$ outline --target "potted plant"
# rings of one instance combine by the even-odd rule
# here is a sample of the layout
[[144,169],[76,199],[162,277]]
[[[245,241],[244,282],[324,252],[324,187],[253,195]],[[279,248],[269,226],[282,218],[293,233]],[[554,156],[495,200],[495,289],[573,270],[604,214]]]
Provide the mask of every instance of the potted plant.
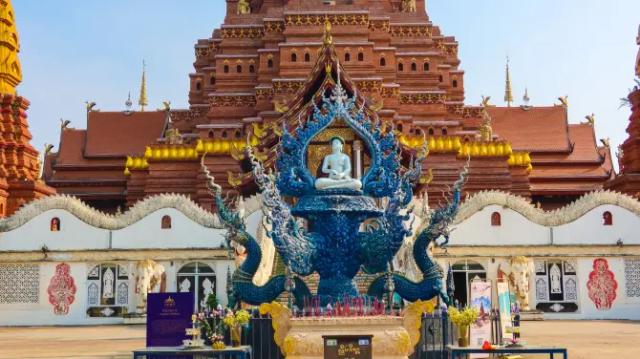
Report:
[[460,311],[456,308],[449,309],[449,315],[452,322],[457,326],[459,335],[458,342],[459,347],[465,347],[469,346],[469,326],[477,321],[479,316],[479,311],[475,308],[467,307]]
[[242,326],[248,324],[251,317],[249,313],[245,310],[239,310],[234,313],[233,311],[229,310],[223,319],[224,325],[228,327],[230,331],[232,344],[235,347],[240,346],[241,338],[241,330]]

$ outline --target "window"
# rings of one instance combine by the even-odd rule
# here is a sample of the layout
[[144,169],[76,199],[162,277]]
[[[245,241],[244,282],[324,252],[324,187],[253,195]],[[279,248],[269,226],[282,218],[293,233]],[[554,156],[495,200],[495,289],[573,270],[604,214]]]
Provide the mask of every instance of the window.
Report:
[[227,136],[228,136],[226,131],[223,131],[221,135],[222,138],[227,138]]
[[228,65],[224,65],[223,70],[224,73],[229,73],[229,67]]
[[348,53],[345,53],[344,57],[344,61],[347,62],[349,62],[351,60],[350,53],[346,52]]
[[241,73],[242,71],[242,67],[241,65],[237,65],[236,69],[237,73]]
[[603,214],[603,225],[607,226],[611,226],[613,224],[613,220],[612,213],[608,211],[605,211]]
[[429,128],[428,131],[428,135],[430,136],[434,136],[435,132],[433,128]]
[[446,127],[443,127],[441,130],[442,135],[445,136],[448,134],[448,131]]
[[430,66],[429,63],[425,62],[423,65],[423,70],[425,71],[429,71]]
[[216,79],[215,81],[215,77],[212,76],[210,79],[210,85],[215,85]]
[[51,219],[50,224],[50,231],[53,232],[57,232],[61,230],[61,222],[59,218],[57,217],[55,217]]
[[273,59],[268,59],[267,63],[267,67],[269,68],[273,68],[274,64]]
[[201,90],[201,84],[200,82],[196,82],[196,90],[199,91]]
[[196,308],[201,308],[205,307],[208,295],[216,293],[216,276],[214,271],[211,267],[204,263],[198,262],[193,262],[184,266],[178,271],[177,278],[177,286],[178,292],[187,292],[194,293],[195,305]]
[[453,87],[456,88],[458,87],[458,82],[457,80],[453,80],[452,83]]
[[381,67],[385,67],[386,65],[386,60],[383,56],[381,59],[380,57],[380,62],[379,62]]
[[105,264],[95,265],[89,272],[87,276],[87,303],[88,307],[87,314],[91,317],[115,317],[124,315],[129,304],[129,270],[127,266],[108,263]]
[[249,64],[249,72],[251,73],[255,73],[255,67],[252,63],[250,66]]
[[357,57],[358,59],[358,61],[364,61],[364,53],[360,52],[359,52]]
[[164,215],[161,220],[161,229],[171,229],[172,227],[172,220],[170,216],[166,215]]
[[209,131],[208,134],[208,138],[214,138],[214,133],[213,131]]
[[291,56],[291,62],[297,62],[297,55],[296,53],[292,53]]
[[404,71],[404,68],[403,63],[398,63],[398,71],[402,71],[400,72]]
[[4,215],[4,204],[2,203],[0,203],[0,216],[3,215]]
[[306,62],[310,62],[310,55],[309,53],[305,53],[304,60]]
[[412,63],[411,66],[411,71],[417,71],[417,67],[416,63]]
[[491,215],[491,226],[501,226],[501,214],[497,212],[493,212]]
[[443,82],[443,77],[441,74],[439,77],[439,82]]
[[234,134],[234,135],[236,139],[240,139],[242,136],[240,131],[236,131]]
[[403,132],[403,124],[399,123],[398,122],[397,127],[398,131]]

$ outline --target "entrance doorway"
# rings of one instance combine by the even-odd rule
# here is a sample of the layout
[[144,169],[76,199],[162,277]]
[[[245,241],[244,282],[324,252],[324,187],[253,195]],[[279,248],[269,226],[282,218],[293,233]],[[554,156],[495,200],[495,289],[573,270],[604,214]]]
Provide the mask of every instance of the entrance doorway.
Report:
[[469,260],[463,260],[455,263],[452,267],[453,277],[455,286],[454,297],[454,302],[463,307],[468,305],[470,292],[470,284],[472,280],[476,278],[486,280],[486,271],[482,265],[477,262]]

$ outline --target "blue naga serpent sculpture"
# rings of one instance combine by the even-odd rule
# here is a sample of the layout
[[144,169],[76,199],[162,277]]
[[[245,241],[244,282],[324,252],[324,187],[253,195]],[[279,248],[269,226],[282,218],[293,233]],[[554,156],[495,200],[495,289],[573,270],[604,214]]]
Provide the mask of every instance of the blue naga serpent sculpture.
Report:
[[[265,286],[256,286],[252,281],[261,259],[260,247],[253,237],[247,233],[239,215],[228,209],[221,197],[220,187],[215,184],[205,168],[209,181],[209,187],[215,195],[218,213],[228,230],[228,238],[236,241],[247,247],[247,259],[233,274],[233,296],[239,300],[252,304],[274,301],[283,291],[291,291],[298,303],[311,294],[301,278],[315,272],[319,274],[318,296],[323,304],[346,295],[352,296],[359,295],[353,280],[360,270],[370,273],[386,272],[406,237],[412,233],[411,210],[409,206],[413,197],[413,189],[422,174],[422,165],[428,151],[426,145],[411,156],[407,170],[400,165],[400,147],[392,128],[385,128],[376,114],[365,111],[365,101],[354,92],[351,96],[341,84],[340,67],[337,63],[334,71],[327,70],[327,76],[317,97],[313,97],[308,116],[303,109],[299,116],[299,124],[291,131],[284,125],[276,163],[276,176],[267,174],[248,146],[247,151],[253,166],[254,178],[262,194],[264,216],[270,227],[268,234],[287,269],[287,275],[273,277]],[[317,190],[314,185],[315,179],[307,167],[307,152],[312,139],[340,119],[367,145],[370,164],[362,179],[362,190],[336,189]],[[454,187],[454,198],[450,205],[434,213],[426,230],[420,233],[414,247],[414,258],[425,275],[424,280],[419,283],[412,283],[397,274],[386,273],[372,284],[369,294],[379,295],[395,284],[397,292],[407,300],[427,299],[444,292],[441,277],[435,265],[426,252],[428,244],[446,232],[446,228],[455,215],[460,199],[461,179]],[[282,195],[297,197],[295,205],[291,206],[283,200]],[[383,206],[377,205],[375,198],[379,198]],[[302,115],[309,118],[302,122]]]
[[[426,300],[439,296],[446,304],[453,304],[445,286],[443,273],[441,269],[431,256],[429,252],[429,247],[432,242],[437,245],[446,246],[449,239],[449,227],[457,213],[461,198],[461,190],[466,178],[468,171],[466,166],[459,178],[453,185],[451,202],[435,210],[431,215],[425,229],[419,232],[416,237],[413,248],[413,257],[422,275],[422,280],[415,282],[409,279],[401,273],[385,274],[375,279],[369,287],[368,294],[372,296],[381,297],[387,292],[394,291],[404,299],[411,302],[418,300]],[[443,243],[436,243],[440,237],[444,238]]]
[[201,166],[207,179],[207,186],[214,197],[217,212],[220,219],[227,231],[226,237],[228,242],[233,241],[240,244],[246,248],[247,254],[245,261],[235,270],[231,279],[231,291],[229,295],[229,307],[235,307],[238,299],[252,305],[257,305],[272,301],[285,291],[292,292],[297,305],[302,306],[305,297],[309,297],[311,293],[305,283],[298,277],[280,275],[270,278],[266,284],[260,286],[253,284],[253,279],[259,267],[262,257],[260,245],[253,236],[246,231],[246,227],[238,211],[233,210],[228,207],[222,197],[222,190],[204,164],[205,156],[202,156]]

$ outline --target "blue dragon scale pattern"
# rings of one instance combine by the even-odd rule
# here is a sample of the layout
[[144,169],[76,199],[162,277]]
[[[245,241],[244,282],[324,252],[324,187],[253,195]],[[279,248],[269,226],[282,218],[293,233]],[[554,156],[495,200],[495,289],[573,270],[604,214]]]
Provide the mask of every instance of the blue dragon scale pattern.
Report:
[[[428,152],[426,146],[413,153],[406,168],[401,165],[401,149],[392,127],[383,125],[376,114],[366,109],[364,98],[342,86],[340,66],[336,61],[333,68],[327,66],[326,77],[318,93],[300,113],[297,126],[290,129],[284,124],[276,162],[276,175],[267,172],[254,155],[251,147],[246,148],[253,167],[253,176],[262,194],[263,212],[268,228],[267,232],[287,269],[287,274],[273,277],[264,286],[256,286],[252,281],[260,263],[261,253],[258,243],[246,230],[238,213],[228,207],[222,199],[220,186],[216,185],[205,166],[204,170],[209,180],[209,188],[215,197],[218,215],[228,230],[228,239],[236,241],[247,248],[247,260],[233,273],[233,298],[251,304],[258,304],[272,301],[285,291],[290,292],[299,304],[311,294],[301,277],[317,272],[319,276],[317,295],[323,304],[347,296],[359,296],[354,279],[358,272],[381,273],[368,290],[369,295],[378,296],[394,290],[403,298],[410,301],[430,299],[437,295],[449,303],[441,272],[427,251],[429,244],[443,237],[448,239],[448,227],[457,213],[464,173],[453,187],[453,198],[449,204],[434,211],[426,228],[417,234],[412,254],[424,278],[417,283],[389,270],[391,262],[407,236],[412,234],[412,211],[409,207],[413,197],[413,189],[422,175],[422,165]],[[312,139],[337,121],[342,121],[365,143],[371,162],[362,179],[362,191],[342,189],[318,190],[314,187],[315,179],[307,167],[307,152]],[[295,205],[290,206],[282,196],[296,197]]]

